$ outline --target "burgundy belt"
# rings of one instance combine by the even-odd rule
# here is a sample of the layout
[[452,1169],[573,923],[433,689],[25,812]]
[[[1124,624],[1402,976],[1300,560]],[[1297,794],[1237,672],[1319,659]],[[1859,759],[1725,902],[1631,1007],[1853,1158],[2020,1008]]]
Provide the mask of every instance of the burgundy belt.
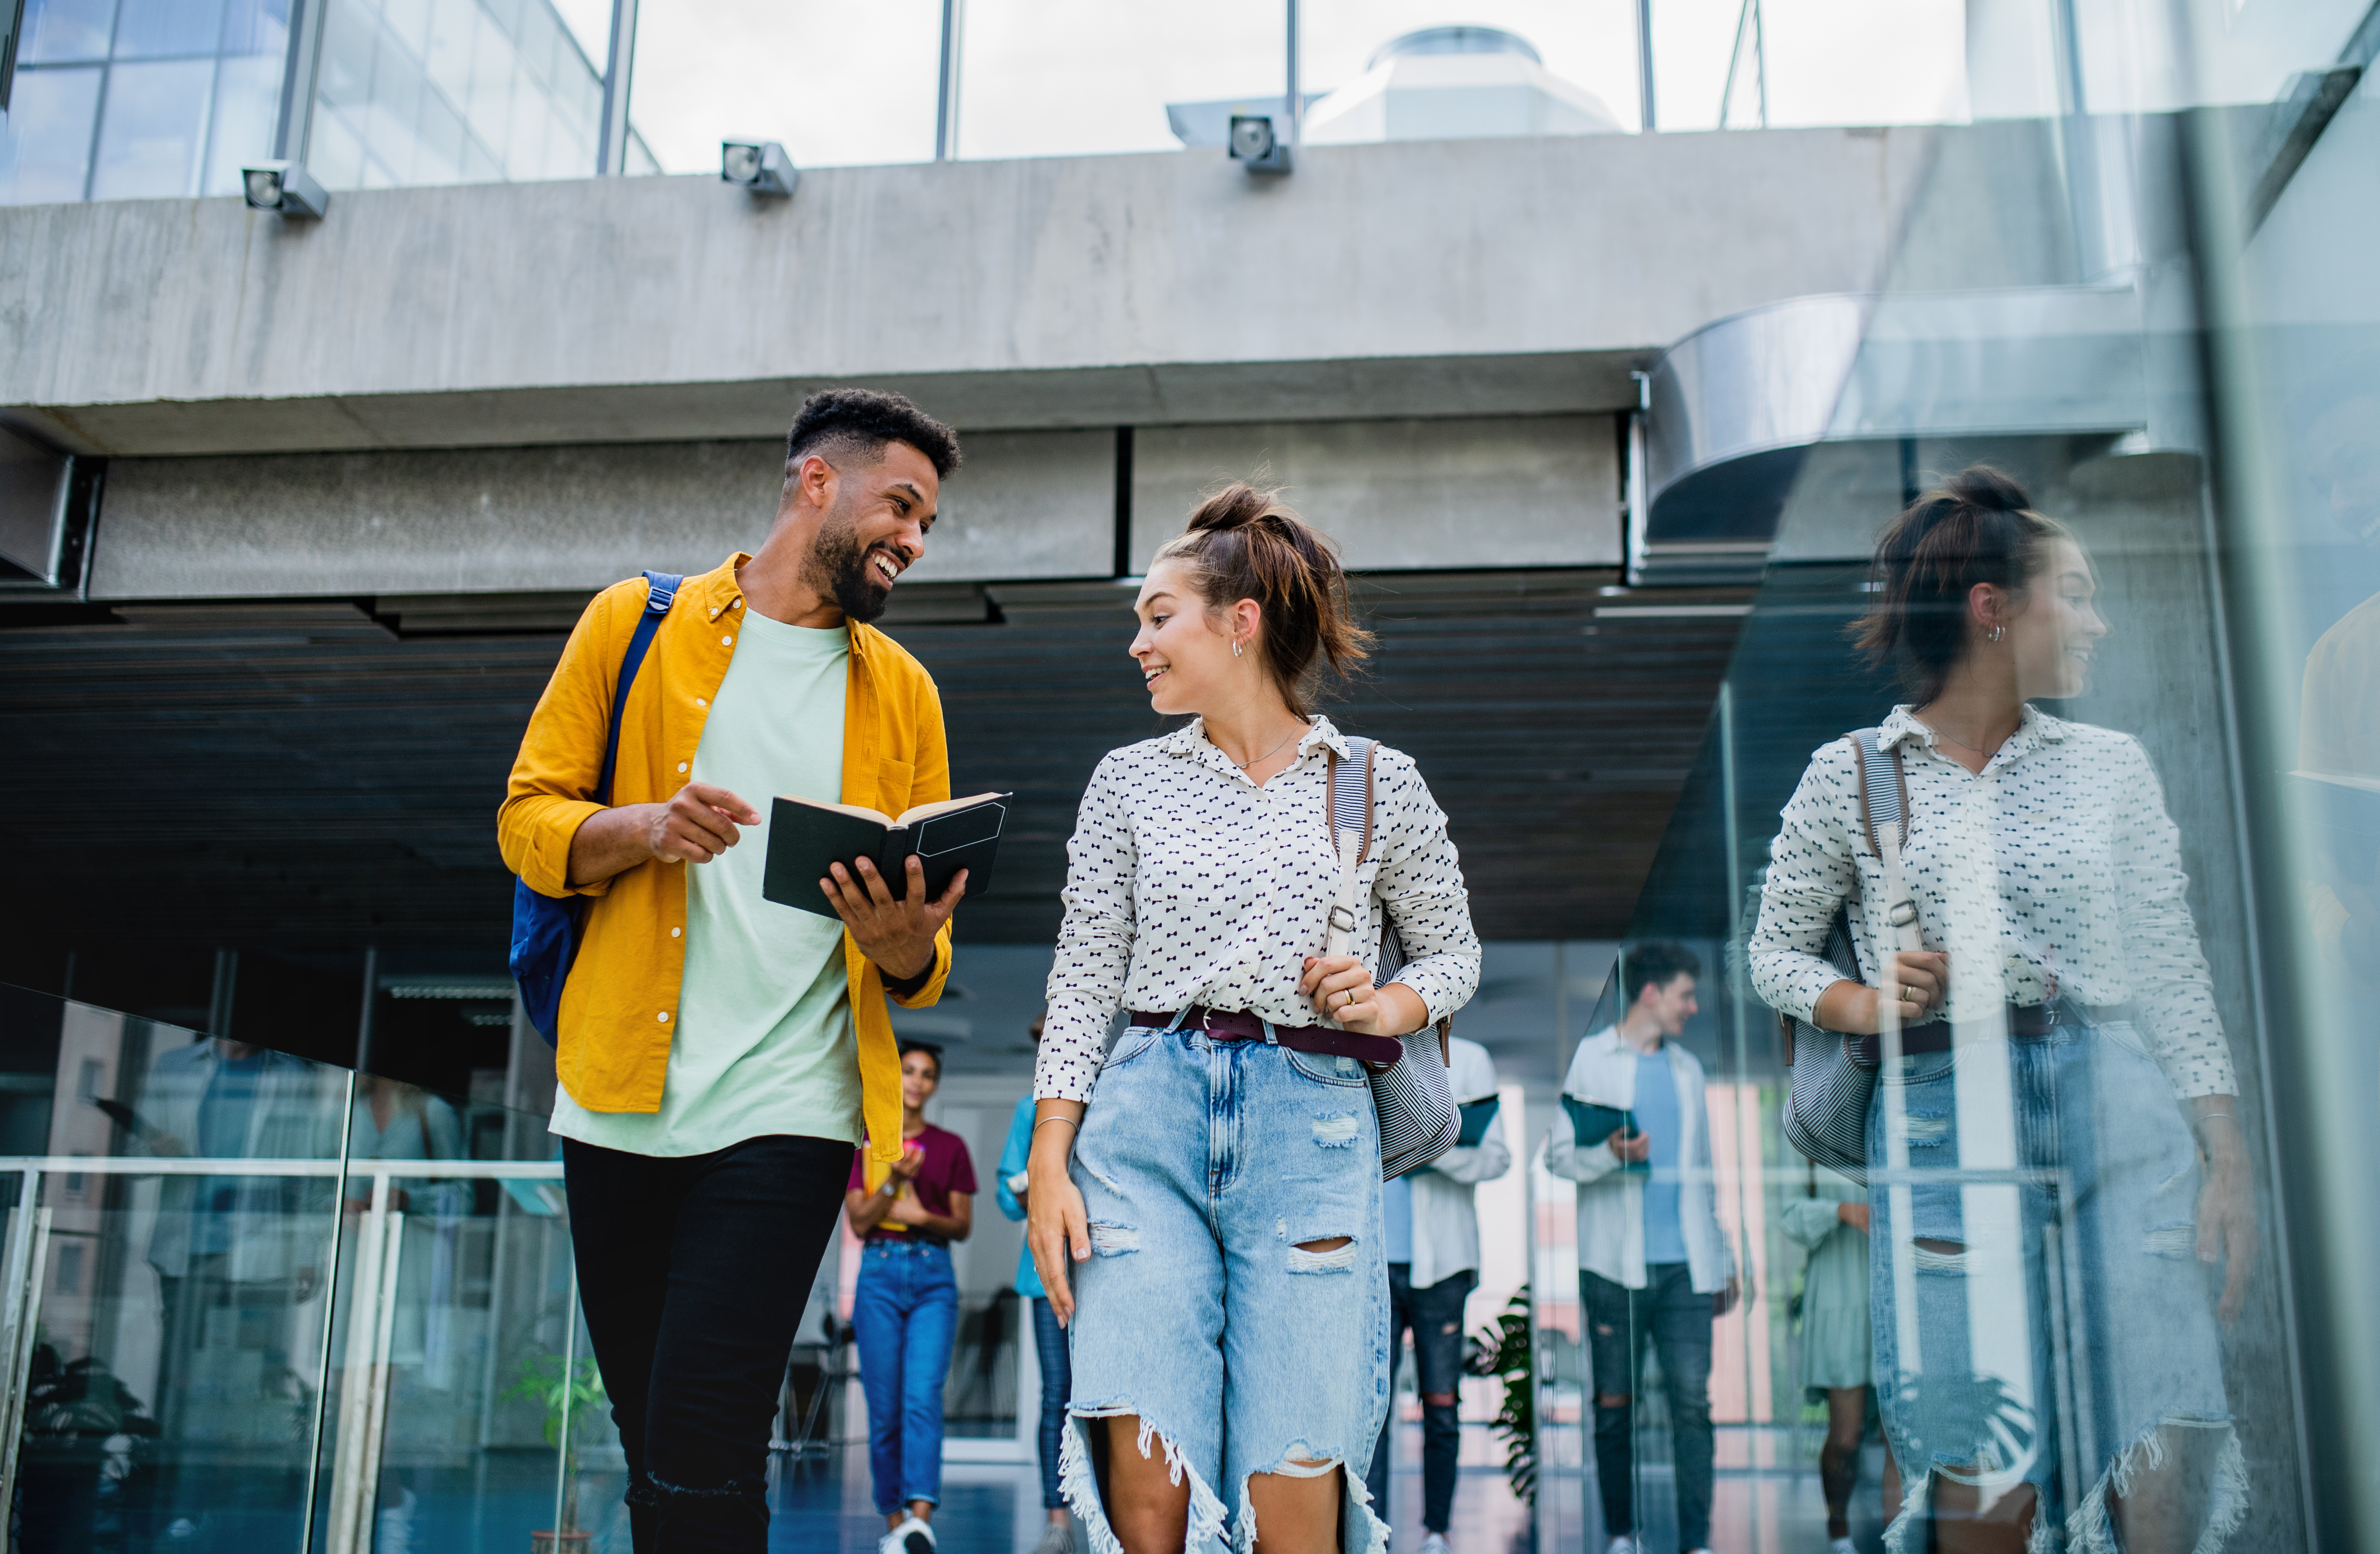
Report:
[[[2129,1022],[2133,1017],[2131,1006],[2082,1006],[2063,998],[2041,1004],[2006,1005],[2007,1032],[2013,1040],[2042,1039],[2062,1026],[2096,1026]],[[1951,1050],[1953,1044],[1952,1026],[1945,1019],[1902,1029],[1901,1052],[1911,1057]],[[1852,1057],[1871,1067],[1881,1062],[1884,1046],[1880,1035],[1845,1037]]]
[[[1401,1039],[1323,1026],[1273,1026],[1273,1038],[1281,1045],[1295,1050],[1354,1059],[1382,1067],[1398,1062],[1404,1054]],[[1194,1005],[1181,1015],[1181,1027],[1199,1030],[1219,1040],[1264,1040],[1265,1024],[1260,1017],[1245,1012],[1214,1010]],[[1172,1012],[1135,1012],[1129,1015],[1133,1027],[1165,1027],[1175,1024]]]

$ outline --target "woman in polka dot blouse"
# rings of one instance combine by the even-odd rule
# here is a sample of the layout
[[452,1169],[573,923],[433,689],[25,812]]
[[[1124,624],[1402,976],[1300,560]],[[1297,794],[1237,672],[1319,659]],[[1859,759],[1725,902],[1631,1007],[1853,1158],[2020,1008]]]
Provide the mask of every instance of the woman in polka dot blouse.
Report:
[[[2095,574],[2075,539],[2000,473],[1977,466],[1912,504],[1888,528],[1876,554],[1880,595],[1861,633],[1871,656],[1906,668],[1921,699],[1890,711],[1876,737],[1899,754],[1908,796],[1903,872],[1925,948],[1898,951],[1882,864],[1869,839],[1854,747],[1841,739],[1818,749],[1781,819],[1748,962],[1762,999],[1826,1030],[1874,1037],[1887,1002],[1897,1011],[1903,1055],[1880,1066],[1866,1124],[1876,1378],[1888,1439],[1909,1492],[1887,1539],[1895,1554],[1938,1548],[2019,1550],[2064,1545],[2096,1554],[2212,1554],[2245,1514],[2247,1480],[2221,1378],[2212,1264],[2224,1264],[2218,1311],[2226,1322],[2239,1312],[2256,1241],[2236,1082],[2186,898],[2178,834],[2147,758],[2131,736],[2042,714],[2029,700],[2079,695],[2106,626],[2095,610]],[[1818,954],[1836,912],[1847,908],[1863,976],[1851,981]]]
[[[1364,1473],[1388,1402],[1387,1301],[1378,1126],[1365,1062],[1401,1056],[1399,1038],[1454,1013],[1476,988],[1480,952],[1447,821],[1408,757],[1382,747],[1374,753],[1371,846],[1358,876],[1371,916],[1354,936],[1361,955],[1321,954],[1341,874],[1329,807],[1330,763],[1354,752],[1327,719],[1309,712],[1305,688],[1323,660],[1342,671],[1364,654],[1332,544],[1263,492],[1238,485],[1208,500],[1153,563],[1135,605],[1141,626],[1130,648],[1159,713],[1198,715],[1176,732],[1109,754],[1080,805],[1037,1074],[1035,1136],[1028,1156],[1028,1241],[1056,1316],[1070,1326],[1073,1391],[1061,1451],[1061,1485],[1098,1554],[1248,1546],[1259,1524],[1266,1554],[1378,1554],[1388,1530],[1369,1506]],[[1383,922],[1394,925],[1409,958],[1385,988],[1370,971]],[[1111,1022],[1121,1009],[1133,1024],[1102,1057]]]

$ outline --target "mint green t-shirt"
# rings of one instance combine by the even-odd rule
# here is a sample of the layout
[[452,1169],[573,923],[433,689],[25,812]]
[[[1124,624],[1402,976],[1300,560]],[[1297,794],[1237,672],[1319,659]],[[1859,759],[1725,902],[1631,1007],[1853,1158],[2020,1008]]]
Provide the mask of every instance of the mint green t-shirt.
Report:
[[552,1132],[593,1145],[648,1156],[678,1157],[708,1153],[763,1135],[799,1135],[857,1143],[862,1135],[860,1087],[840,921],[765,900],[762,886],[771,799],[781,794],[840,802],[849,647],[846,628],[798,628],[745,610],[734,653],[707,718],[688,779],[725,787],[763,815],[761,825],[743,828],[739,844],[708,864],[685,864],[688,876],[684,977],[660,1110],[655,1113],[595,1113],[557,1092]]

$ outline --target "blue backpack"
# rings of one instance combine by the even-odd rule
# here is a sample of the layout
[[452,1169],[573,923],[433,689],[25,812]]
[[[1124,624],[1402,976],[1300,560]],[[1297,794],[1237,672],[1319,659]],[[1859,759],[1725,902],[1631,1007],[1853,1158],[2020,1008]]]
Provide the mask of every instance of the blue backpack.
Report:
[[[530,1023],[550,1045],[556,1044],[559,1003],[578,948],[582,919],[588,898],[575,893],[554,898],[535,891],[524,880],[516,879],[509,965]],[[644,572],[650,587],[648,604],[638,618],[619,670],[606,747],[594,800],[608,807],[615,771],[624,705],[661,622],[670,609],[682,576]]]

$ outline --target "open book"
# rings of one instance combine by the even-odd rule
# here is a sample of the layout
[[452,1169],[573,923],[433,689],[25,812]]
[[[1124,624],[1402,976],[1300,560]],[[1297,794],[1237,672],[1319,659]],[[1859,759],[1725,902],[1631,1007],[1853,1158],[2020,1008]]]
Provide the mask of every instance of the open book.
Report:
[[767,900],[832,917],[836,914],[820,885],[836,861],[856,872],[856,860],[866,857],[880,870],[895,899],[906,895],[906,858],[919,856],[929,897],[939,897],[960,868],[967,869],[966,895],[983,894],[989,888],[1009,793],[989,793],[913,807],[895,819],[871,808],[782,795],[772,800],[762,890]]

